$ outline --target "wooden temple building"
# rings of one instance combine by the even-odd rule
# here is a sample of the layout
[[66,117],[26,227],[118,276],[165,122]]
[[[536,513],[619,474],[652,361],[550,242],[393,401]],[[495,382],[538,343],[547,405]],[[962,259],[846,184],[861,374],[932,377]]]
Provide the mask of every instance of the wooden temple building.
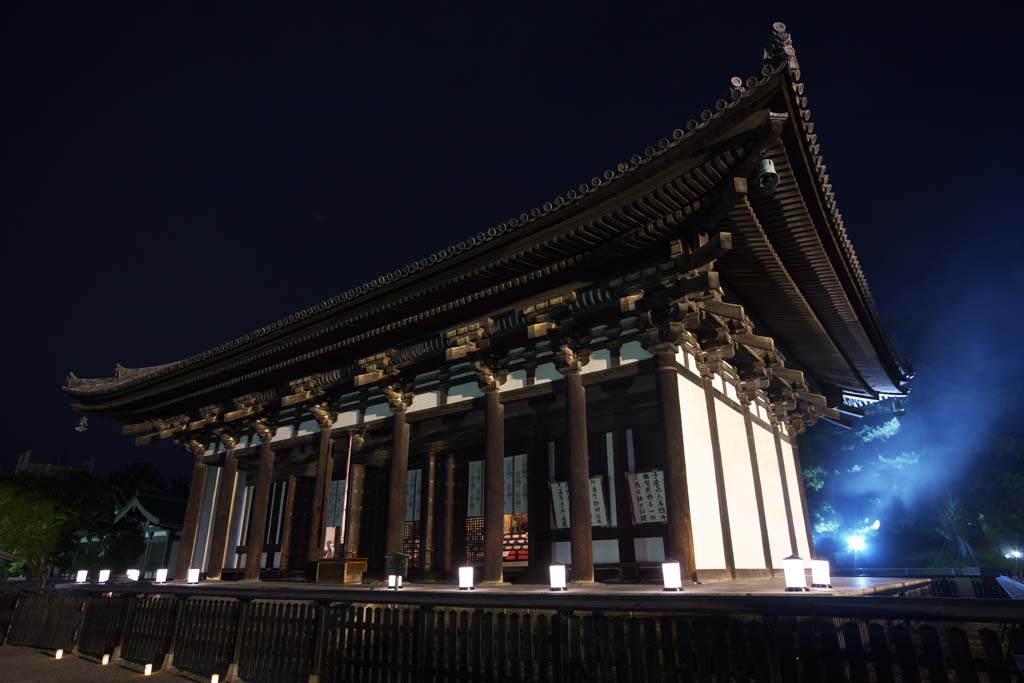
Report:
[[886,337],[838,208],[816,135],[792,41],[784,26],[776,23],[756,76],[732,79],[729,94],[669,136],[543,205],[291,316],[183,361],[136,369],[118,366],[112,378],[67,378],[73,409],[119,420],[138,445],[174,439],[194,458],[194,471],[175,574],[197,566],[209,578],[305,578],[328,556],[366,559],[370,574],[383,572],[385,556],[403,551],[410,556],[410,575],[451,579],[461,564],[479,566],[478,580],[544,579],[549,563],[564,562],[577,582],[636,576],[665,559],[680,560],[686,578],[706,580],[771,576],[791,554],[809,560],[814,552],[795,438],[819,419],[843,422],[865,404],[905,393],[910,375]]

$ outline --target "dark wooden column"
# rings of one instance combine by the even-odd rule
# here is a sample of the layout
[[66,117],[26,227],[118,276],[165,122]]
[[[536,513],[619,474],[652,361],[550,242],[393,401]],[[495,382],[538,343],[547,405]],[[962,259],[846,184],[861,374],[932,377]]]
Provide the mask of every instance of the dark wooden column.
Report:
[[434,570],[435,528],[436,474],[436,465],[437,457],[435,453],[429,453],[425,459],[423,471],[423,485],[421,517],[422,521],[422,544],[421,563],[422,571],[427,572]]
[[237,458],[234,453],[235,439],[229,436],[221,436],[222,440],[227,448],[225,455],[212,533],[210,557],[206,578],[216,580],[221,578],[230,530],[230,523],[236,488]]
[[442,520],[441,551],[441,563],[445,576],[450,576],[454,567],[454,543],[455,493],[455,459],[451,453],[445,455],[443,466],[444,484],[444,508]]
[[385,555],[391,555],[403,551],[404,521],[407,486],[409,443],[409,427],[406,420],[405,405],[400,394],[392,391],[392,396],[399,395],[398,400],[392,400],[393,419],[392,430],[392,447],[388,498],[387,521],[385,541]]
[[564,368],[567,406],[569,455],[570,529],[572,568],[573,581],[579,583],[593,583],[594,577],[592,535],[589,484],[589,462],[585,390],[582,384],[579,367],[575,369]]
[[667,513],[667,558],[680,562],[683,576],[690,580],[696,580],[695,556],[685,457],[675,349],[675,345],[663,345],[651,348],[656,358],[656,374],[664,451],[664,461]]
[[783,453],[782,450],[780,433],[781,429],[781,424],[777,422],[773,424],[773,431],[777,458],[781,481],[784,505],[787,518],[787,522],[791,547],[791,551],[790,555],[798,555],[798,549],[793,510],[789,492]]
[[754,484],[755,498],[759,520],[765,565],[771,572],[773,568],[764,502],[753,428],[753,422],[750,410],[753,402],[743,400],[741,404],[743,412]]
[[280,523],[282,527],[281,536],[281,552],[280,570],[282,574],[288,571],[291,549],[293,533],[293,528],[292,521],[294,513],[295,497],[298,480],[298,475],[290,475],[287,480],[284,509]]
[[331,430],[330,424],[322,424],[319,439],[319,450],[313,496],[309,534],[309,559],[313,561],[322,558],[325,539],[324,535],[328,513],[330,489],[333,469]]
[[275,455],[271,446],[272,430],[260,424],[257,428],[261,443],[256,482],[251,506],[246,555],[245,580],[258,580],[260,573],[260,563],[266,532],[269,499],[273,478]]
[[712,367],[702,366],[701,370],[706,402],[710,433],[722,537],[726,568],[732,578],[736,578],[735,557],[731,534],[731,530],[721,449],[713,384],[714,371]]
[[503,540],[504,498],[504,410],[501,404],[498,387],[492,385],[484,390],[485,407],[484,512],[484,533],[482,582],[501,582],[503,578],[503,559],[502,554]]
[[793,456],[793,462],[799,489],[801,507],[803,518],[803,527],[806,534],[810,557],[805,559],[812,559],[815,555],[812,530],[806,498],[806,492],[796,439],[792,436],[791,445]]
[[365,476],[365,465],[359,464],[352,464],[349,477],[351,481],[347,483],[348,489],[348,509],[346,515],[346,526],[344,544],[345,557],[355,557],[359,556],[360,532],[362,520]]
[[192,479],[181,536],[175,574],[176,579],[186,579],[193,559],[193,555],[202,505],[205,493],[207,467],[203,462],[203,454],[197,447],[195,457]]

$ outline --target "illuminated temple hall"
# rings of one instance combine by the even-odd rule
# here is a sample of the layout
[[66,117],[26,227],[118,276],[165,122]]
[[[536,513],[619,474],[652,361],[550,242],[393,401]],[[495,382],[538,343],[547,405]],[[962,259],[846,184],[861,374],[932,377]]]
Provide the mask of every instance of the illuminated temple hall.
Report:
[[165,438],[179,442],[195,465],[175,572],[182,579],[192,566],[211,578],[341,580],[345,573],[380,578],[389,554],[409,555],[409,577],[454,581],[459,565],[475,565],[478,581],[546,580],[548,564],[565,563],[573,581],[642,580],[665,559],[680,561],[685,579],[724,580],[780,575],[784,557],[814,557],[796,436],[820,419],[846,423],[867,403],[906,393],[909,376],[888,341],[835,201],[788,32],[777,24],[756,76],[732,79],[730,92],[694,120],[626,160],[540,206],[303,311],[186,360],[137,369],[118,366],[112,378],[67,378],[73,409],[118,420],[140,446]]

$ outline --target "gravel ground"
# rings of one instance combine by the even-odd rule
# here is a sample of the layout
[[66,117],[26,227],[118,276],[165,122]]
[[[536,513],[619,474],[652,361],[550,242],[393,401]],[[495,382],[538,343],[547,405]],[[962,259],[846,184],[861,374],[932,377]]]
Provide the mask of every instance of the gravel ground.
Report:
[[4,645],[0,647],[0,680],[12,683],[99,683],[152,680],[168,683],[187,683],[188,679],[171,674],[156,674],[149,678],[130,670],[113,664],[103,667],[97,663],[83,658],[65,656],[60,660],[55,660],[52,652],[45,652],[30,648]]

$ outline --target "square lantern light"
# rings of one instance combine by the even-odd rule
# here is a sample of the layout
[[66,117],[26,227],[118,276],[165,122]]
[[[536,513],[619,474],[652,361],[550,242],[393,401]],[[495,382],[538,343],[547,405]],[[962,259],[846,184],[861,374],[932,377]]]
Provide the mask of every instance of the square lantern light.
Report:
[[109,569],[104,569],[99,571],[98,579],[98,583],[105,584],[109,579],[111,573]]
[[200,570],[197,568],[191,568],[188,570],[187,581],[190,584],[198,584],[200,576]]
[[126,572],[128,579],[132,581],[138,581],[140,577],[140,570],[136,569],[128,569]]
[[474,590],[474,568],[471,566],[459,567],[459,590]]
[[811,561],[812,583],[812,587],[817,588],[832,588],[829,561],[821,559],[814,559]]
[[667,562],[662,563],[663,579],[663,591],[679,592],[683,591],[682,584],[681,567],[679,562]]
[[402,575],[389,574],[388,577],[388,588],[391,590],[397,590],[402,589]]
[[64,652],[63,649],[56,649],[54,657],[56,660],[60,660],[63,656]]
[[567,590],[566,573],[566,569],[565,565],[557,564],[549,566],[550,586],[550,591],[561,592]]
[[87,582],[88,577],[88,570],[79,570],[76,574],[76,583],[82,584]]
[[147,662],[144,666],[144,668],[143,672],[144,676],[151,676],[152,674],[152,664]]
[[800,592],[807,591],[806,578],[804,566],[804,562],[800,557],[793,555],[783,560],[783,566],[786,586],[785,590],[792,592]]
[[219,673],[215,673],[211,675],[210,683],[219,683],[220,679],[219,678]]
[[105,666],[109,665],[110,659],[110,655],[105,653],[102,657],[101,662],[101,666]]
[[168,572],[167,568],[159,568],[156,572],[155,581],[157,584],[161,584],[166,583]]

